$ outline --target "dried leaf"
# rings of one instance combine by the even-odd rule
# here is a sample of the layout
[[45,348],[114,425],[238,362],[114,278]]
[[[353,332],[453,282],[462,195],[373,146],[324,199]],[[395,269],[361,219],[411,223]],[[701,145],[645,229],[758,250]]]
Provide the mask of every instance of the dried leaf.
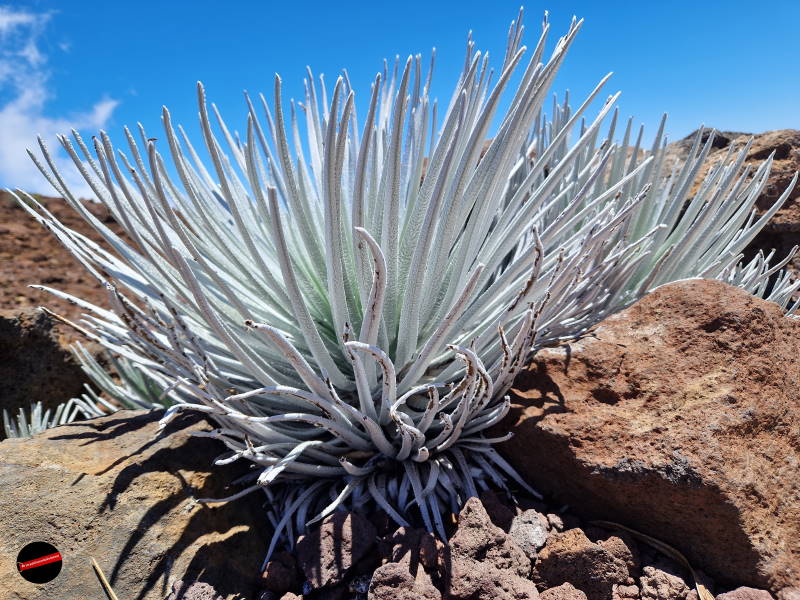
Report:
[[92,556],[91,560],[93,568],[100,584],[108,599],[111,600],[118,600],[118,598],[113,590],[110,585],[103,572],[94,558]]
[[599,521],[593,521],[589,524],[610,529],[618,529],[626,532],[641,540],[655,548],[664,554],[677,561],[687,568],[693,578],[694,586],[701,600],[714,600],[714,596],[703,584],[699,582],[695,572],[688,560],[683,554],[673,547],[657,539],[635,530],[621,524],[609,521],[597,520]]

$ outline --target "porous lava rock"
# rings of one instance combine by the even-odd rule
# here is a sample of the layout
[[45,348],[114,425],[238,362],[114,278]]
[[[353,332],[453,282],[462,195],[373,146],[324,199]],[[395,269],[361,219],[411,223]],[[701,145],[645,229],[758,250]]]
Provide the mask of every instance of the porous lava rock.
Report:
[[548,535],[548,522],[546,517],[535,510],[529,508],[513,518],[509,531],[510,536],[525,553],[531,562],[534,563],[537,557],[537,551],[545,545]]
[[449,542],[450,570],[445,597],[451,600],[536,600],[538,596],[537,588],[530,579],[531,564],[524,552],[508,534],[493,524],[478,498],[473,497],[468,500],[459,514],[457,528]]
[[601,322],[591,333],[575,343],[541,351],[515,383],[516,399],[505,425],[516,433],[501,449],[524,478],[587,517],[619,522],[673,545],[718,582],[778,590],[800,584],[800,386],[800,320],[786,317],[778,306],[718,281],[688,280],[662,286],[627,309]]
[[[59,404],[83,393],[88,378],[68,351],[60,343],[51,317],[39,309],[29,309],[23,311],[0,313],[0,381],[4,382],[0,390],[0,411],[6,408],[13,418],[20,407],[27,411],[32,403],[41,401],[45,408],[54,408]],[[0,439],[6,436],[0,426]]]
[[382,549],[381,554],[388,562],[404,563],[411,575],[416,576],[419,570],[423,570],[439,586],[447,578],[450,561],[449,556],[449,549],[446,544],[424,529],[402,527],[382,539],[380,545]]
[[611,600],[613,585],[627,583],[630,576],[626,562],[601,544],[592,542],[581,529],[576,528],[550,536],[546,545],[540,553],[534,571],[534,579],[542,590],[570,583],[586,594],[589,600]]
[[644,566],[640,581],[640,598],[643,600],[686,600],[693,590],[689,587],[682,577],[675,573],[652,566]]
[[434,586],[423,570],[419,569],[416,576],[411,574],[407,565],[398,563],[390,562],[379,567],[373,574],[370,585],[368,595],[368,600],[441,600],[442,596],[438,589]]
[[773,600],[773,596],[768,591],[745,587],[740,587],[728,592],[720,594],[716,597],[716,600]]
[[376,538],[376,530],[372,523],[361,514],[345,511],[337,511],[323,519],[319,527],[313,528],[299,539],[296,546],[297,559],[309,585],[313,589],[328,587],[342,583],[352,567],[363,562],[369,563],[363,560],[375,548]]
[[[548,600],[701,600],[693,586],[692,572],[651,545],[609,523],[583,523],[574,515],[564,513],[565,522],[581,524],[562,533],[552,529],[538,555],[535,569],[511,534],[494,525],[482,501],[472,497],[454,522],[450,542],[444,542],[425,530],[411,527],[400,527],[380,537],[375,546],[349,567],[340,571],[323,586],[313,587],[311,582],[322,583],[317,579],[291,581],[286,575],[292,572],[295,563],[290,552],[277,552],[262,574],[261,589],[255,600],[295,600],[301,591],[305,600],[519,600],[541,598]],[[533,513],[544,522],[543,513],[521,507],[535,505],[545,512],[548,506],[519,495],[517,505],[507,499],[502,511],[517,512],[524,524],[534,522]],[[337,524],[319,538],[353,538],[353,529],[347,532],[346,522],[360,517],[342,510]],[[710,593],[715,584],[700,570],[693,573]],[[373,513],[369,518],[380,531],[381,516]],[[502,495],[489,500],[499,510],[504,501]],[[787,589],[779,600],[794,600]],[[317,535],[312,529],[305,534],[312,540]],[[758,600],[767,592],[756,591]]]
[[273,554],[271,558],[267,563],[261,575],[261,583],[264,588],[277,594],[278,595],[283,594],[299,586],[299,580],[297,564],[293,554],[286,551],[281,551]]
[[[197,592],[199,597],[253,597],[257,589],[259,569],[269,537],[261,505],[264,499],[254,494],[231,503],[212,505],[197,504],[196,498],[222,498],[239,490],[230,483],[247,471],[245,465],[222,469],[213,467],[213,461],[225,448],[215,440],[190,436],[195,432],[211,430],[210,424],[194,415],[180,415],[160,433],[157,424],[164,411],[121,411],[109,416],[58,427],[26,439],[8,439],[0,442],[0,580],[1,599],[38,600],[57,598],[96,598],[104,595],[91,568],[91,557],[97,560],[119,598],[130,600],[162,600],[174,589]],[[33,541],[46,541],[56,547],[63,557],[63,569],[55,580],[41,585],[26,582],[17,571],[15,559],[21,547]]]
[[[623,585],[615,584],[612,589],[612,600],[641,600],[640,591],[639,587],[636,585]],[[693,598],[692,600],[698,600]]]
[[569,583],[564,583],[558,586],[553,587],[541,592],[539,596],[540,600],[588,600],[586,594]]

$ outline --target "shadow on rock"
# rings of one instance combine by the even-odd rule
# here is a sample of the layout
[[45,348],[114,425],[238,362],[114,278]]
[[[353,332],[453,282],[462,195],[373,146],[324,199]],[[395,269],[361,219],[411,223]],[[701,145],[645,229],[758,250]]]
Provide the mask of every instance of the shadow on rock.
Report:
[[[218,442],[190,434],[212,428],[205,420],[189,414],[178,417],[161,433],[157,421],[163,412],[123,411],[112,416],[54,429],[27,440],[8,440],[0,445],[0,485],[14,492],[1,495],[0,510],[7,517],[0,526],[0,556],[15,556],[15,548],[30,538],[49,540],[64,554],[64,573],[51,583],[31,589],[25,598],[68,597],[95,597],[99,589],[87,565],[93,555],[107,574],[118,596],[138,600],[164,599],[176,581],[209,583],[222,597],[255,593],[259,569],[269,538],[261,494],[255,494],[227,504],[200,505],[195,499],[229,496],[234,490],[230,483],[248,471],[245,462],[218,469],[212,461],[224,449]],[[0,562],[0,581],[10,581],[15,564]],[[0,583],[0,596],[6,597],[3,589],[8,583]]]

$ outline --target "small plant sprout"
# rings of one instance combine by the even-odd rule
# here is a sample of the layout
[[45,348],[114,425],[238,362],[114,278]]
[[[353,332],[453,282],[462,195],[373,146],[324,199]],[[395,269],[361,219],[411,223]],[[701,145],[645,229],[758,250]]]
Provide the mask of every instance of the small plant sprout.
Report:
[[[197,89],[206,163],[167,109],[163,110],[164,135],[156,142],[139,126],[137,133],[125,129],[127,151],[117,151],[104,131],[89,144],[76,133],[59,140],[93,191],[127,233],[127,242],[94,217],[68,189],[43,141],[32,158],[53,186],[107,241],[113,253],[57,222],[45,207],[29,196],[20,204],[51,230],[109,291],[108,309],[69,297],[87,310],[80,326],[116,358],[124,383],[113,382],[85,351],[78,354],[101,388],[127,406],[169,405],[163,423],[184,409],[206,413],[218,427],[204,435],[222,441],[227,450],[215,464],[246,460],[257,466],[232,499],[260,489],[275,531],[269,551],[340,507],[382,509],[401,526],[416,521],[445,538],[445,517],[488,486],[506,489],[509,482],[536,495],[492,446],[511,434],[486,433],[507,415],[511,382],[538,347],[571,339],[660,284],[688,277],[719,278],[763,294],[774,270],[763,256],[741,267],[742,251],[785,200],[789,190],[759,218],[753,206],[769,175],[771,157],[752,173],[744,164],[747,148],[730,152],[689,194],[714,142],[698,135],[686,161],[667,171],[663,120],[649,152],[628,122],[618,143],[617,93],[602,101],[607,75],[575,110],[566,98],[546,111],[551,84],[583,22],[575,19],[548,54],[548,17],[533,48],[524,47],[521,15],[512,23],[498,72],[468,38],[464,65],[449,101],[441,105],[429,95],[434,59],[426,70],[419,55],[384,66],[359,106],[346,71],[330,87],[307,71],[304,102],[284,101],[281,77],[275,77],[273,100],[245,95],[247,113],[242,135],[230,130],[200,84]],[[784,277],[769,291],[785,307],[798,284]]]
[[115,407],[96,395],[91,389],[82,398],[73,398],[51,409],[45,409],[41,401],[34,402],[27,413],[20,407],[15,418],[4,408],[2,416],[4,429],[7,438],[16,438],[29,437],[47,429],[79,420],[101,416],[116,409]]

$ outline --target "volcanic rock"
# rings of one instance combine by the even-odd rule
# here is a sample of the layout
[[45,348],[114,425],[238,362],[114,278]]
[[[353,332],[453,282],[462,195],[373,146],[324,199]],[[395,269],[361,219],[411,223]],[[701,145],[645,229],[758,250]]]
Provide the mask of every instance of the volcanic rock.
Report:
[[376,532],[372,523],[358,513],[337,511],[324,519],[321,524],[299,539],[296,546],[297,560],[312,589],[332,586],[343,582],[351,567],[361,562],[375,546]]
[[[753,142],[744,163],[754,169],[774,152],[773,161],[768,181],[756,202],[756,209],[762,213],[773,205],[788,187],[794,175],[800,168],[800,130],[784,129],[755,134],[736,132],[717,132],[708,158],[698,174],[692,193],[697,189],[708,171],[724,157],[732,146],[735,151],[742,148],[752,136]],[[761,250],[767,253],[774,249],[776,258],[785,258],[794,246],[800,244],[800,184],[790,192],[785,203],[744,251],[745,259],[749,260]],[[668,169],[679,160],[685,160],[693,142],[696,131],[685,138],[667,146],[664,166]],[[795,256],[788,265],[795,277],[800,276],[800,256]],[[702,142],[706,141],[710,132],[703,132]]]
[[[773,204],[790,184],[793,177],[800,168],[800,130],[778,130],[757,135],[746,161],[754,163],[761,157],[765,158],[774,152],[774,160],[768,181],[757,202],[757,208],[763,211]],[[800,245],[800,185],[796,185],[782,207],[753,240],[745,251],[745,259],[750,259],[759,249],[767,253],[774,249],[776,259],[781,259],[788,255],[795,245]],[[791,260],[788,266],[794,277],[800,276],[800,255],[796,255]]]
[[450,540],[450,556],[451,568],[446,597],[453,600],[534,600],[539,597],[536,587],[529,577],[531,569],[530,561],[512,538],[501,529],[493,524],[478,498],[469,498],[459,515],[457,529]]
[[716,596],[716,600],[773,600],[772,596],[768,591],[745,587],[740,587],[736,589]]
[[432,534],[422,529],[401,527],[392,534],[381,540],[382,554],[388,561],[404,564],[412,576],[416,576],[421,567],[438,585],[447,577],[447,570],[449,566],[449,551],[446,545]]
[[370,586],[368,596],[368,600],[441,600],[441,594],[421,568],[415,576],[410,573],[407,565],[390,562],[381,566],[374,572]]
[[[216,594],[225,598],[256,595],[257,577],[269,534],[264,525],[262,499],[254,494],[229,504],[199,505],[193,498],[224,497],[238,490],[228,484],[245,472],[245,466],[215,470],[211,463],[225,448],[209,438],[190,437],[192,433],[212,428],[206,421],[189,414],[179,416],[162,433],[157,430],[162,411],[121,411],[109,416],[54,428],[28,439],[8,439],[0,443],[0,565],[0,597],[8,599],[96,598],[103,595],[89,561],[95,557],[119,598],[130,600],[163,600],[179,579],[183,582],[177,588]],[[52,581],[38,586],[21,578],[14,561],[21,547],[33,541],[46,541],[56,547],[64,559],[61,573]]]
[[[32,309],[0,316],[0,379],[3,383],[0,393],[0,410],[7,409],[13,419],[20,407],[27,412],[31,404],[41,401],[45,408],[53,408],[73,397],[82,395],[88,378],[68,351],[61,346],[51,318],[41,310]],[[0,427],[0,440],[6,436]]]
[[[757,201],[758,210],[764,211],[773,205],[788,187],[794,175],[800,168],[800,130],[784,129],[755,134],[736,132],[715,132],[712,149],[706,162],[701,168],[695,183],[694,192],[706,174],[724,157],[732,147],[735,152],[742,149],[752,137],[753,142],[745,158],[745,164],[755,168],[773,154],[773,163],[767,183]],[[800,187],[791,191],[787,200],[773,220],[773,224],[779,228],[788,224],[800,225],[800,206],[796,201],[800,196]],[[693,132],[683,139],[668,145],[666,153],[665,162],[667,167],[687,158],[697,132]],[[710,130],[705,130],[700,141],[705,144],[710,134]]]
[[593,527],[587,527],[585,530],[587,536],[617,559],[623,562],[626,566],[631,577],[640,575],[641,560],[639,554],[639,546],[633,537],[628,533],[617,530],[611,532]]
[[[615,584],[612,589],[612,600],[640,600],[640,588],[636,585],[625,585]],[[696,598],[691,600],[697,600]]]
[[513,518],[509,533],[512,538],[525,553],[532,563],[537,559],[537,551],[545,545],[548,535],[548,522],[546,517],[533,509],[530,509]]
[[651,566],[645,566],[640,580],[640,596],[642,600],[685,600],[692,590],[683,579],[679,575]]
[[539,554],[534,573],[534,578],[541,588],[551,588],[566,583],[570,583],[585,593],[589,600],[611,600],[613,584],[624,584],[628,582],[629,572],[626,563],[600,544],[590,541],[581,529],[571,529],[565,532],[551,535],[546,546]]
[[297,565],[293,554],[284,551],[273,554],[270,561],[268,561],[261,575],[261,586],[266,589],[274,592],[278,595],[285,593],[299,586],[300,583],[297,571]]
[[506,423],[517,435],[502,448],[523,478],[589,517],[618,522],[671,544],[719,582],[777,589],[800,584],[800,386],[800,320],[784,316],[779,306],[717,281],[689,280],[662,286],[629,308],[603,321],[587,336],[573,344],[540,352],[515,383],[518,398]]
[[540,600],[587,600],[586,594],[569,583],[564,583],[559,586],[547,589],[539,594]]

